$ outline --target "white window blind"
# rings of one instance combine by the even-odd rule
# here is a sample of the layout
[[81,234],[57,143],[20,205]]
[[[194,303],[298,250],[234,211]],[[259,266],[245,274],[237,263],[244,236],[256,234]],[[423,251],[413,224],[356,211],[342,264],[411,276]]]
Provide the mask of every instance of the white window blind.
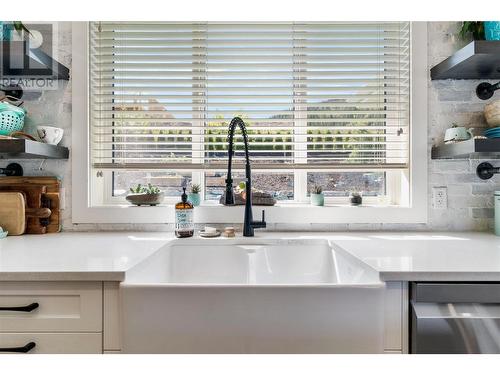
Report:
[[[91,159],[94,167],[115,169],[122,168],[219,169],[227,163],[227,127],[233,116],[240,116],[247,122],[252,163],[256,167],[273,169],[312,168],[407,168],[409,155],[410,26],[408,22],[379,23],[132,23],[96,22],[90,26]],[[237,137],[235,162],[242,161],[243,153],[241,139]]]

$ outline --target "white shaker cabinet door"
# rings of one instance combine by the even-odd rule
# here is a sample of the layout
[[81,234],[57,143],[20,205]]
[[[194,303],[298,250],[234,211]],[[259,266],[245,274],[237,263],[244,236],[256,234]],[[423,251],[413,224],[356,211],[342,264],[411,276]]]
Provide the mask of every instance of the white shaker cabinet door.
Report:
[[102,354],[102,335],[99,333],[43,333],[37,332],[35,333],[0,333],[0,354],[11,354],[15,353],[34,354]]
[[102,332],[102,313],[103,309],[102,302],[102,282],[0,282],[0,332]]

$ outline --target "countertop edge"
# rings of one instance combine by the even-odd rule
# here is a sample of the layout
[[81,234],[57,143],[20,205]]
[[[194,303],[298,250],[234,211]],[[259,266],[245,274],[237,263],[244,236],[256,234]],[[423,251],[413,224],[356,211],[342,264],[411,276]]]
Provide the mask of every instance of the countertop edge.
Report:
[[93,271],[85,272],[87,271],[79,272],[81,271],[73,272],[47,271],[45,272],[0,272],[0,282],[15,282],[38,281],[98,281],[102,282],[109,281],[120,282],[125,280],[125,275],[126,271],[111,271],[99,272]]
[[378,271],[381,281],[386,282],[444,282],[500,282],[500,272],[458,272],[436,271],[420,271],[416,272],[396,271]]

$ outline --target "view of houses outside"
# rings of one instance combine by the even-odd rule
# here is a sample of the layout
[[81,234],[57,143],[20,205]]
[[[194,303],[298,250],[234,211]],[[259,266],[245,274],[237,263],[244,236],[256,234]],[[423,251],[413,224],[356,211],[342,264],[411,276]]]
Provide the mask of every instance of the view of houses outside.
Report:
[[[172,159],[176,161],[185,161],[188,168],[192,158],[192,129],[191,122],[181,120],[168,123],[174,130],[164,129],[162,121],[175,119],[165,105],[151,99],[147,105],[133,104],[116,105],[117,123],[114,139],[114,147],[113,156],[117,158],[150,158],[156,161]],[[287,163],[293,162],[294,132],[290,123],[270,123],[262,119],[258,121],[245,119],[246,116],[241,114],[234,114],[244,118],[247,125],[251,159],[253,163],[282,163],[285,169]],[[351,158],[356,157],[358,147],[378,149],[384,145],[365,145],[349,144],[350,137],[355,137],[359,134],[373,134],[368,140],[376,140],[383,130],[351,130],[348,134],[343,130],[330,130],[326,124],[325,129],[318,129],[318,124],[313,116],[309,124],[315,128],[308,131],[307,159],[330,157],[342,158],[344,163],[349,163]],[[366,196],[385,195],[385,172],[369,173],[358,172],[316,173],[310,172],[307,176],[307,188],[309,192],[314,185],[322,186],[326,196],[339,197],[348,196],[353,191],[361,192]],[[167,196],[179,196],[182,192],[182,186],[190,186],[192,173],[167,170],[161,172],[129,171],[113,171],[113,196],[125,196],[132,185],[149,183],[159,186]],[[276,200],[294,200],[293,171],[283,173],[272,172],[260,173],[253,173],[253,187],[271,194]],[[223,118],[207,122],[204,131],[204,160],[215,160],[223,162],[227,160],[227,132],[229,121]],[[225,184],[225,172],[221,171],[205,172],[205,200],[218,200],[223,192]],[[152,119],[144,122],[145,130],[135,128],[131,135],[130,129],[124,128],[130,120],[130,111],[155,111],[158,125]],[[235,134],[235,160],[243,161],[244,151],[241,134]],[[233,177],[236,184],[245,177],[243,173],[235,173]],[[127,113],[127,120],[120,121],[118,109]],[[274,130],[278,124],[288,129]],[[275,121],[281,117],[274,115],[271,119]],[[125,150],[120,152],[122,142]],[[321,119],[325,119],[329,115],[322,115]],[[138,120],[132,120],[137,127]],[[322,107],[314,106],[314,111]],[[163,111],[164,115],[157,115]]]

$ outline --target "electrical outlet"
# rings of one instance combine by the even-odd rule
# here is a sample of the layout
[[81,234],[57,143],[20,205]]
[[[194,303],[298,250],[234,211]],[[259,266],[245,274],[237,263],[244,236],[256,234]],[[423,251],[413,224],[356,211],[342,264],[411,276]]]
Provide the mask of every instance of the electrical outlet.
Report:
[[447,188],[445,187],[433,187],[433,198],[432,196],[433,202],[433,208],[436,209],[447,209]]

